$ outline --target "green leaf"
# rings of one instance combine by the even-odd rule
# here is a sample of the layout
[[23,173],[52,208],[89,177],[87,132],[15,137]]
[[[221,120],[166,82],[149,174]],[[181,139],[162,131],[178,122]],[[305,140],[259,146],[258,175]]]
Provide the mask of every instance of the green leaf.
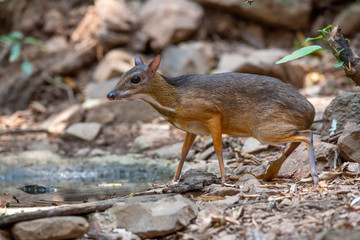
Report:
[[43,44],[43,42],[42,41],[32,37],[27,37],[24,39],[24,43],[29,44],[37,45],[38,46],[42,46]]
[[307,43],[306,42],[318,39],[322,39],[323,37],[323,35],[319,35],[319,36],[311,38],[310,37],[306,38],[305,42],[303,43]]
[[9,34],[9,35],[18,40],[22,40],[24,36],[23,35],[21,32],[17,31],[14,31]]
[[344,64],[344,63],[342,60],[341,62],[335,63],[334,66],[336,68],[342,67]]
[[323,30],[318,30],[318,32],[320,32],[328,34],[327,28],[328,29],[332,27],[334,27],[334,25],[328,25],[328,26],[322,29]]
[[32,73],[33,69],[33,67],[31,63],[25,60],[24,60],[21,65],[21,68],[23,72],[29,75]]
[[10,54],[9,61],[12,62],[16,61],[20,56],[21,54],[21,47],[20,43],[17,43],[13,45],[10,50]]
[[278,64],[279,64],[287,62],[293,60],[297,59],[310,54],[314,52],[322,49],[322,47],[318,45],[314,45],[310,46],[304,47],[295,51],[291,54],[286,56],[280,60],[275,63]]

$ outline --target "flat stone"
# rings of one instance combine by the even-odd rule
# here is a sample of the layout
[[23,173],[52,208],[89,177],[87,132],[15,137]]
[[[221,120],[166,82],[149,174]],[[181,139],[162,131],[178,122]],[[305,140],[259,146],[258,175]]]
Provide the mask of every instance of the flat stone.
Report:
[[142,27],[137,33],[137,37],[139,49],[144,49],[149,41],[151,49],[158,50],[162,49],[171,44],[177,43],[186,39],[197,30],[201,22],[204,12],[201,6],[193,1],[183,0],[179,0],[175,1],[171,0],[149,0],[151,1],[146,1],[140,11],[139,15]]
[[210,43],[204,42],[198,42],[181,43],[177,46],[170,46],[165,49],[162,54],[162,63],[160,66],[160,70],[167,76],[173,77],[176,76],[188,74],[208,74],[213,64],[214,58],[214,54],[213,49]]
[[163,236],[177,231],[187,226],[191,220],[195,218],[198,212],[196,205],[191,201],[180,195],[174,195],[176,196],[167,197],[155,202],[145,202],[123,203],[116,204],[111,208],[108,211],[116,221],[116,226],[120,228],[124,228],[128,231],[132,232],[143,238],[151,238]]
[[20,222],[14,225],[14,226],[11,230],[14,237],[18,240],[25,240],[40,239],[44,240],[51,239],[67,239],[80,237],[88,231],[89,225],[85,218],[74,216],[69,217],[53,217],[40,219],[29,221]]
[[192,191],[196,191],[201,190],[206,186],[210,185],[214,183],[220,183],[220,181],[217,176],[211,173],[209,173],[203,170],[195,169],[190,169],[192,170],[188,170],[185,174],[183,174],[179,180],[179,183],[170,186],[166,189],[164,189],[165,192],[186,193],[184,192]]
[[44,128],[47,129],[50,133],[55,134],[63,134],[66,128],[73,123],[81,121],[81,120],[83,116],[83,110],[80,105],[76,104],[64,110],[59,113],[52,116],[40,125]]
[[338,145],[340,156],[343,158],[347,161],[356,162],[360,162],[360,124],[356,124],[351,122],[349,122],[345,125],[343,133],[340,136],[338,140]]
[[102,125],[98,123],[89,123],[79,122],[81,123],[76,123],[67,128],[63,136],[63,138],[75,138],[87,141],[91,141],[94,140],[99,133],[101,129]]

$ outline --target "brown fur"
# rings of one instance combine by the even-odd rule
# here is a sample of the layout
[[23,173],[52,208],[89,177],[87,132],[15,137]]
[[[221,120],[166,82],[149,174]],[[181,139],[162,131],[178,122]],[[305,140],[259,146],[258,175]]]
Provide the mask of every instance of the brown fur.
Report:
[[[227,134],[237,136],[253,137],[263,142],[283,142],[302,141],[308,145],[312,144],[309,140],[309,129],[313,121],[315,112],[311,103],[303,96],[290,86],[277,79],[261,75],[234,73],[223,73],[208,75],[187,75],[171,78],[160,75],[156,71],[160,63],[159,56],[148,65],[143,65],[141,59],[136,59],[138,65],[126,72],[110,94],[116,94],[116,99],[127,98],[139,98],[149,103],[174,126],[187,132],[179,165],[174,178],[177,182],[185,158],[197,134],[211,134],[214,142],[214,147],[218,157],[223,183],[225,179],[225,171],[222,156],[222,149],[221,138],[222,134]],[[294,143],[287,152],[269,167],[266,179],[275,177],[282,163],[291,152],[299,145]],[[140,76],[142,80],[139,84],[131,84],[130,79],[135,75]]]

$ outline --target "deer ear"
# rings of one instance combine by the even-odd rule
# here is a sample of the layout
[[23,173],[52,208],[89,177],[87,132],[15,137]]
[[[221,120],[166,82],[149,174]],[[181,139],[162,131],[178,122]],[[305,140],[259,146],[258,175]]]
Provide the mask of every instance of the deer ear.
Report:
[[160,65],[161,58],[159,54],[153,61],[149,63],[147,73],[148,71],[149,77],[153,77],[157,71]]
[[141,57],[139,56],[135,56],[135,61],[134,59],[135,65],[144,65],[144,63]]

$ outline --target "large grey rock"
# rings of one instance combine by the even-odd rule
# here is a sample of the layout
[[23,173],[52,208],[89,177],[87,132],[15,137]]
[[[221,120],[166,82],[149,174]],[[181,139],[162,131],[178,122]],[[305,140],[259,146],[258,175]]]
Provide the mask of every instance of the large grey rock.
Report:
[[211,6],[229,11],[237,14],[241,17],[251,19],[267,24],[267,25],[280,26],[295,30],[304,29],[309,26],[309,20],[312,8],[312,1],[304,0],[278,1],[280,0],[253,1],[251,5],[244,3],[244,1],[232,0],[197,0],[198,2],[203,4],[207,6]]
[[188,199],[185,198],[179,195],[168,197],[155,202],[146,202],[120,203],[116,204],[107,211],[116,219],[116,227],[123,228],[138,235],[143,238],[152,238],[166,235],[170,233],[175,232],[187,226],[191,220],[195,218],[198,212],[196,205]]
[[145,2],[139,14],[142,28],[137,33],[137,38],[139,42],[140,48],[144,48],[149,41],[150,43],[150,48],[157,50],[162,49],[168,45],[182,41],[186,39],[198,28],[204,13],[204,12],[201,6],[194,2],[186,0],[179,0],[175,1],[171,0],[151,0]]
[[360,3],[358,2],[350,5],[344,9],[336,16],[335,21],[334,20],[336,26],[340,26],[342,34],[346,36],[355,34],[356,33],[360,30]]
[[94,73],[93,77],[94,81],[99,82],[104,82],[109,79],[112,78],[121,76],[122,74],[130,69],[131,69],[132,65],[131,66],[133,56],[128,53],[128,52],[118,49],[114,49],[110,51],[109,51],[105,56],[100,62]]
[[[310,162],[307,150],[305,144],[301,144],[285,161],[280,169],[279,174],[288,174],[293,172],[297,170],[297,171],[294,175],[294,179],[300,179],[306,177],[311,174],[310,167]],[[325,142],[321,142],[319,136],[314,136],[314,148],[316,163],[316,167],[318,174],[325,170],[331,170],[333,167],[337,149],[335,145]]]
[[245,153],[251,153],[259,151],[266,150],[269,146],[269,144],[265,144],[258,141],[257,139],[253,138],[247,138],[245,141],[241,150]]
[[214,58],[214,53],[210,44],[205,42],[192,42],[188,43],[182,43],[178,46],[170,46],[166,48],[163,52],[162,57],[162,63],[160,68],[163,73],[168,76],[177,76],[187,74],[205,74],[209,72],[213,62]]
[[259,49],[261,50],[249,49],[245,50],[238,53],[225,53],[220,56],[220,60],[217,68],[214,72],[237,72],[264,75],[275,77],[280,79],[286,83],[290,83],[293,87],[299,88],[303,87],[304,82],[304,78],[307,72],[305,67],[300,60],[294,61],[284,64],[275,64],[275,62],[279,60],[285,56],[289,53],[283,50],[274,48],[269,49]]
[[82,122],[80,123],[76,123],[67,128],[63,136],[65,138],[75,138],[87,141],[90,141],[94,140],[99,133],[101,129],[102,125],[98,123],[86,123]]
[[323,127],[321,133],[322,136],[326,136],[332,133],[338,132],[344,129],[345,124],[348,122],[352,122],[360,125],[360,92],[342,92],[334,99],[332,101],[326,108],[323,117]]
[[15,239],[20,240],[35,240],[42,239],[40,240],[66,239],[70,239],[79,237],[86,233],[89,229],[89,225],[85,218],[81,217],[71,216],[73,217],[53,217],[34,220],[30,221],[20,222],[14,225],[11,231]]
[[344,131],[340,136],[338,140],[338,146],[341,157],[348,161],[359,162],[360,162],[360,124],[357,124],[349,122],[344,126]]
[[59,113],[52,116],[41,125],[43,128],[47,129],[50,133],[55,134],[62,134],[68,126],[76,122],[77,122],[81,121],[83,114],[83,110],[80,105],[76,104],[64,110]]
[[133,123],[141,121],[142,122],[150,122],[159,115],[150,105],[140,100],[128,101],[122,101],[110,102],[106,100],[99,104],[87,110],[85,118],[86,122],[96,122],[104,124],[112,122],[117,123],[122,123],[124,122]]

